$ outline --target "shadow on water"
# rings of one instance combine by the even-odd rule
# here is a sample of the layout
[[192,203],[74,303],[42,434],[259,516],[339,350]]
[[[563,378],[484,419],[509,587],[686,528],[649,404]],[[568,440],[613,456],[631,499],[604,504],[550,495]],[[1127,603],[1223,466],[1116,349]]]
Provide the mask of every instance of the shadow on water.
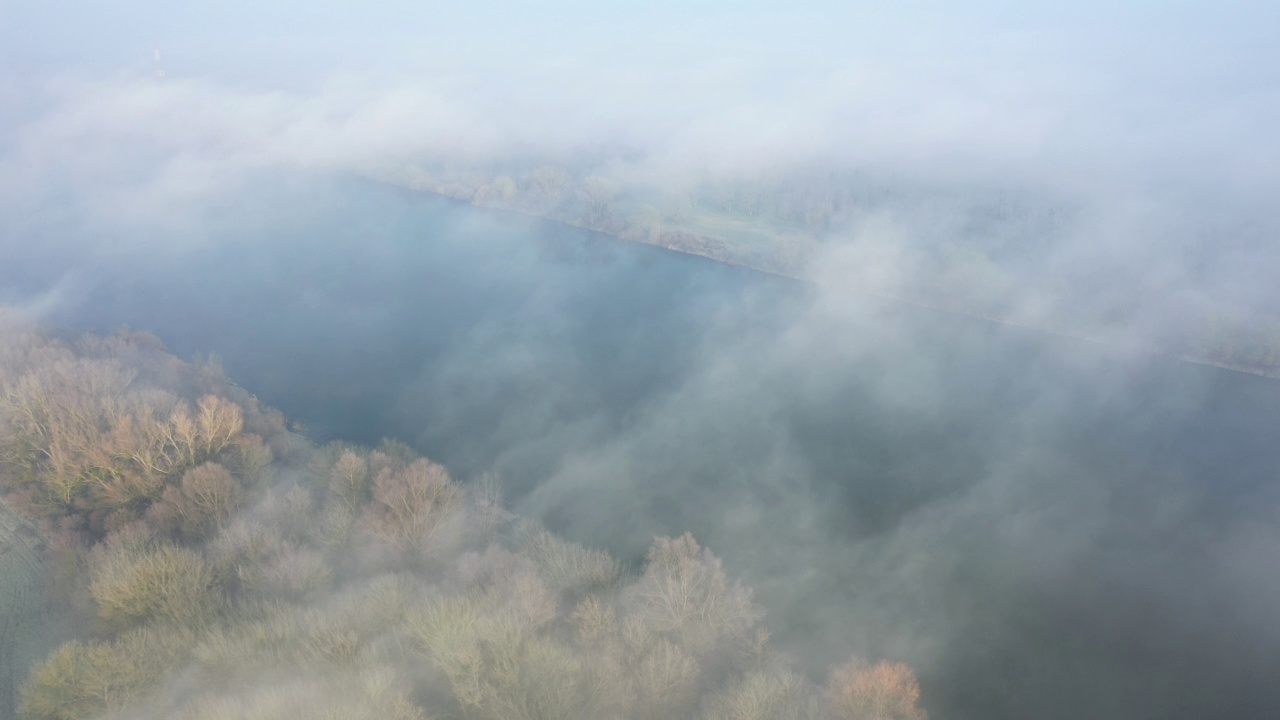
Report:
[[14,296],[37,292],[66,277],[68,292],[51,320],[67,327],[107,330],[124,325],[153,332],[184,357],[216,353],[231,377],[306,426],[315,440],[403,438],[465,479],[490,470],[501,476],[514,505],[574,537],[638,559],[654,534],[693,531],[758,589],[780,642],[809,670],[857,652],[901,657],[919,668],[933,714],[940,718],[1265,716],[1280,704],[1279,586],[1271,571],[1280,543],[1274,478],[1280,459],[1280,383],[1166,360],[1132,357],[1026,331],[853,297],[832,297],[800,284],[527,218],[498,214],[348,179],[274,177],[149,240],[109,237],[91,257],[65,252],[58,243],[15,250],[0,278]]

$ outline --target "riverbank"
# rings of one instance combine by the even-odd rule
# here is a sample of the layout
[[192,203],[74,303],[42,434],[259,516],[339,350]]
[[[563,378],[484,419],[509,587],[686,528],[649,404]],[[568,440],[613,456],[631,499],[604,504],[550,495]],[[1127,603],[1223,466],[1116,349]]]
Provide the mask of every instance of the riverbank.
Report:
[[[374,182],[467,204],[478,208],[540,219],[576,229],[603,234],[620,241],[651,245],[675,252],[807,284],[816,284],[809,270],[809,261],[817,252],[816,239],[808,248],[795,237],[777,238],[779,249],[776,253],[761,252],[757,247],[752,253],[743,252],[729,237],[719,237],[664,223],[639,228],[626,221],[605,217],[594,223],[585,223],[566,213],[545,212],[477,192],[466,186],[439,186],[428,179],[396,177],[369,172],[366,177]],[[1243,363],[1217,358],[1213,355],[1117,342],[1114,338],[1076,328],[1029,323],[932,300],[925,291],[916,297],[852,288],[853,293],[875,299],[1089,343],[1127,353],[1149,355],[1271,379],[1280,379],[1280,363],[1265,365]],[[760,227],[757,234],[769,235],[768,229]]]

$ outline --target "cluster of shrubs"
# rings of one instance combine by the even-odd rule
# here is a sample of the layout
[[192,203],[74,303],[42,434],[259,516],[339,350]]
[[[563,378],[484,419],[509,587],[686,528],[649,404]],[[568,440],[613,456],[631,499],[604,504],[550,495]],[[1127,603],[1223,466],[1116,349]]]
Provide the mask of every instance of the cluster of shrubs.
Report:
[[718,559],[688,536],[656,540],[642,569],[627,571],[608,554],[575,545],[503,510],[491,483],[458,483],[440,466],[391,441],[373,449],[336,444],[315,449],[213,368],[186,365],[167,355],[151,337],[127,335],[68,344],[9,329],[0,356],[0,477],[8,501],[45,521],[63,576],[54,591],[84,608],[86,630],[33,669],[22,693],[20,713],[31,720],[71,720],[94,717],[217,719],[336,718],[523,720],[703,718],[707,720],[870,720],[923,718],[916,679],[903,664],[852,662],[833,670],[822,686],[800,676],[772,649],[750,590],[728,577]]

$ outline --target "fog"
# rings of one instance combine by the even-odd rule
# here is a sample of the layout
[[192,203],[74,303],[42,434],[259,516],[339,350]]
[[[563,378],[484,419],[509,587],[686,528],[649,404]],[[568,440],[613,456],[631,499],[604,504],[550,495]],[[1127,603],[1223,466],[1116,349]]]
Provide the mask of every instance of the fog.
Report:
[[[964,7],[709,3],[417,6],[274,3],[266,7],[6,2],[0,13],[0,301],[61,328],[146,328],[183,356],[220,355],[232,379],[306,425],[316,440],[402,438],[464,478],[499,475],[516,512],[636,562],[655,535],[691,532],[757,589],[779,643],[810,673],[852,653],[904,660],[918,670],[933,717],[1268,717],[1278,702],[1280,588],[1269,565],[1280,545],[1275,477],[1280,389],[1273,380],[1183,362],[1147,347],[1196,308],[1228,306],[1275,323],[1280,101],[1275,43],[1280,11],[1267,4],[1087,3],[1052,9],[991,2]],[[361,180],[427,162],[477,168],[581,163],[625,186],[680,196],[706,184],[802,172],[853,178],[864,199],[819,238],[793,281]],[[961,238],[1015,270],[1000,323],[897,302],[933,247]]]

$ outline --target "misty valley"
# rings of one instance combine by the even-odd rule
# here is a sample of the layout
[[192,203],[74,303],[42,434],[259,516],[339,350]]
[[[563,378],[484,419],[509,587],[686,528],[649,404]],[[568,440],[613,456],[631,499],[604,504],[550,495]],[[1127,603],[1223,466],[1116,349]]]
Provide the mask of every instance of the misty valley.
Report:
[[[1279,549],[1280,381],[761,273],[553,222],[340,174],[267,171],[140,239],[69,216],[42,218],[38,241],[8,249],[0,273],[0,304],[39,309],[40,327],[0,327],[5,434],[27,427],[17,411],[63,386],[120,394],[110,407],[133,408],[135,386],[163,394],[192,427],[188,463],[156,471],[149,489],[125,488],[124,449],[85,466],[43,531],[39,511],[0,516],[0,626],[6,646],[1,714],[23,705],[27,717],[238,717],[329,701],[358,717],[570,717],[845,718],[1264,717],[1280,705],[1280,636],[1273,622],[1280,592],[1270,568]],[[0,470],[11,506],[37,509],[62,455],[49,450],[47,421],[32,421],[32,440],[7,444]],[[100,568],[186,585],[143,608]],[[72,686],[97,668],[103,671],[120,694],[108,700]],[[676,618],[660,600],[681,581],[698,608]],[[293,664],[309,669],[259,689],[252,669]],[[95,420],[106,439],[143,426]],[[219,509],[203,515],[181,504],[208,495]],[[215,442],[232,403],[239,429]],[[158,668],[122,658],[129,652],[166,660]],[[101,545],[75,555],[68,540]]]

